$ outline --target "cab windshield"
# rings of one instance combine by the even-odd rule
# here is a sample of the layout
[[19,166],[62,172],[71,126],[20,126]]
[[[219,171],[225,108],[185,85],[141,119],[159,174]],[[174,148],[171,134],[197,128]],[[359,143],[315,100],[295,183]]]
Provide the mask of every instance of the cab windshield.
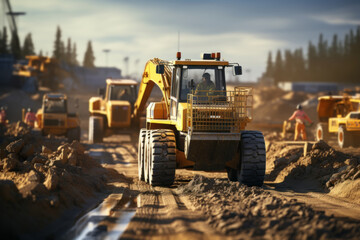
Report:
[[111,85],[109,91],[109,95],[110,99],[108,100],[120,100],[125,101],[134,102],[136,98],[136,86],[134,85]]
[[50,99],[52,100],[46,99],[44,103],[44,112],[47,113],[65,113],[67,112],[66,105],[66,101],[63,99]]
[[[197,89],[204,90],[204,85],[211,86],[210,89],[218,91],[226,91],[224,68],[223,66],[183,66],[181,72],[177,70],[176,77],[178,79],[181,77],[180,92],[180,102],[187,101],[187,95],[193,91],[196,91]],[[206,76],[209,77],[206,81],[203,77],[205,73],[209,75]],[[181,76],[178,76],[179,73]]]

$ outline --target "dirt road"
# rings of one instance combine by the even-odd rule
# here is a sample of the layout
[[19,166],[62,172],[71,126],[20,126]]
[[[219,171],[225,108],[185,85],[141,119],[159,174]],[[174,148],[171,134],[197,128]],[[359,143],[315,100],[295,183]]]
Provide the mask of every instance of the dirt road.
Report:
[[[170,239],[189,238],[204,239],[263,238],[283,237],[288,238],[297,238],[308,236],[317,238],[321,236],[331,237],[338,236],[355,238],[360,236],[360,205],[346,202],[342,199],[333,198],[320,191],[320,188],[305,184],[300,188],[295,185],[276,185],[268,181],[263,188],[248,188],[237,183],[228,182],[226,173],[216,173],[196,172],[188,170],[177,170],[175,183],[171,188],[152,187],[138,180],[137,173],[137,144],[126,135],[119,135],[104,139],[106,143],[88,145],[89,155],[98,160],[104,167],[114,169],[119,175],[118,181],[112,182],[113,192],[96,208],[78,220],[76,224],[63,238],[92,239],[134,239],[143,238]],[[195,180],[191,180],[198,174],[205,177]],[[260,204],[272,199],[265,207]],[[261,222],[255,218],[256,213]],[[252,192],[244,196],[244,192]],[[288,211],[282,215],[283,209]],[[318,231],[308,231],[312,228]],[[332,227],[325,228],[326,224]],[[300,233],[297,237],[294,232]]]

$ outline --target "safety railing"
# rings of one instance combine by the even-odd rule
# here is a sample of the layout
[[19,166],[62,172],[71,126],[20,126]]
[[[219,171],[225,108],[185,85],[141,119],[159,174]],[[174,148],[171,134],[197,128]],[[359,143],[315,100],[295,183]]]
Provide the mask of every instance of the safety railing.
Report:
[[235,87],[233,91],[197,91],[191,94],[188,94],[187,105],[187,125],[189,130],[202,132],[206,131],[213,132],[227,132],[238,133],[244,128],[246,124],[252,120],[252,103],[253,101],[252,88],[239,87]]

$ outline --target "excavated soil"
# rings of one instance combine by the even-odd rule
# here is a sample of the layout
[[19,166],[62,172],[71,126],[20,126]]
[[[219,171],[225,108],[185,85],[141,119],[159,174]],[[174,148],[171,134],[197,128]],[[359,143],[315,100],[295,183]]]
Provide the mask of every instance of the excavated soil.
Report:
[[67,138],[44,137],[33,131],[24,123],[18,122],[9,125],[1,130],[0,137],[0,221],[1,234],[10,238],[22,238],[40,236],[45,231],[53,232],[48,228],[61,228],[62,222],[55,226],[53,222],[63,216],[68,210],[83,207],[93,198],[106,189],[106,182],[112,177],[113,173],[106,169],[86,154],[84,146],[78,142],[67,143]]
[[331,195],[345,198],[356,203],[360,203],[360,187],[359,183],[360,177],[360,157],[351,154],[347,154],[336,150],[323,141],[319,141],[312,145],[308,145],[310,149],[304,157],[304,147],[300,145],[290,146],[280,143],[270,143],[267,152],[267,163],[268,173],[266,177],[266,181],[285,184],[294,181],[298,181],[300,185],[302,180],[308,179],[313,180],[315,185],[317,183],[321,185],[325,191],[330,191]]
[[177,190],[179,194],[187,194],[196,209],[201,210],[208,218],[208,223],[215,228],[228,236],[232,236],[239,238],[268,239],[332,239],[336,238],[349,239],[360,239],[360,222],[356,221],[340,219],[331,216],[327,216],[321,211],[316,211],[303,203],[298,202],[294,199],[290,200],[275,196],[261,188],[255,187],[248,187],[237,182],[233,182],[223,179],[217,179],[207,178],[198,174],[187,185],[181,186]]

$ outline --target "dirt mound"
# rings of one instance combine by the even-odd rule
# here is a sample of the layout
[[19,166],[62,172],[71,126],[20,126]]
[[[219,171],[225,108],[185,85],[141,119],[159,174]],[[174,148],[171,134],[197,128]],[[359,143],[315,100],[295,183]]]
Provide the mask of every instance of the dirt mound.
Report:
[[274,196],[270,193],[265,191],[261,188],[255,187],[248,187],[237,182],[232,182],[222,179],[211,179],[198,175],[186,185],[178,188],[178,193],[183,194],[188,194],[195,207],[203,211],[209,218],[209,224],[228,235],[241,238],[272,239],[310,239],[344,238],[357,239],[360,237],[360,223],[356,223],[327,216],[323,212],[314,210],[303,203]]
[[[286,182],[290,180],[297,180],[312,179],[316,180],[325,188],[331,190],[335,186],[350,179],[352,181],[360,178],[360,158],[337,151],[323,141],[319,141],[312,146],[310,151],[304,157],[303,155],[304,151],[302,146],[286,146],[282,144],[272,143],[269,147],[267,153],[267,167],[269,167],[273,170],[266,176],[266,180],[275,182],[276,183]],[[360,194],[360,189],[355,187],[352,191],[358,191]]]
[[297,105],[298,104],[308,99],[313,97],[313,95],[307,93],[301,92],[286,92],[278,88],[272,87],[265,87],[257,89],[254,93],[254,122],[279,122],[281,123],[285,120],[289,118],[294,111]]
[[0,216],[2,234],[7,234],[11,237],[22,237],[40,232],[45,229],[48,224],[56,219],[68,209],[81,206],[98,192],[103,191],[107,178],[108,171],[86,154],[84,146],[78,142],[67,143],[63,139],[43,137],[30,131],[20,123],[10,125],[1,137],[0,148],[0,206],[1,218]]

